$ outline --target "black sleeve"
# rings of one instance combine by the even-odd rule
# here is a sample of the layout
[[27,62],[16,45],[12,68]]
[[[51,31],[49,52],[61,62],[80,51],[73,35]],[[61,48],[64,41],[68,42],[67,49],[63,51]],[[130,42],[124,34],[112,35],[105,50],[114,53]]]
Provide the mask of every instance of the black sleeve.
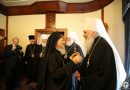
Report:
[[[79,71],[81,75],[80,83],[81,81],[81,83],[90,82],[92,83],[99,88],[105,88],[106,85],[112,87],[110,88],[116,88],[116,69],[114,56],[112,48],[108,45],[109,46],[107,46],[104,48],[103,49],[100,53],[99,59],[97,60],[96,65],[96,69],[93,74],[89,75],[88,74],[90,73],[85,70],[85,64],[84,66],[82,65],[80,70]],[[94,83],[96,82],[97,84]],[[112,90],[114,89],[110,89]],[[85,76],[86,75],[88,76]]]
[[14,55],[15,55],[15,51],[12,51],[12,47],[9,45],[7,46],[5,46],[4,50],[4,54],[5,58],[8,58]]
[[48,57],[48,62],[49,60],[48,65],[48,69],[51,75],[54,79],[63,79],[71,76],[72,74],[76,69],[76,65],[71,61],[63,65],[62,62],[60,64],[55,55],[51,55],[49,59]]
[[[101,82],[97,84],[100,86],[98,87],[102,88],[107,84],[109,83],[110,85],[110,82],[112,87],[116,87],[116,68],[114,54],[112,48],[108,45],[106,45],[104,52],[103,52],[101,57],[102,57],[98,63],[97,66],[96,74],[97,78],[96,76],[97,82]],[[108,81],[112,80],[111,81],[111,82]],[[103,82],[104,81],[106,82]]]
[[30,54],[29,45],[27,45],[25,52],[25,58],[24,56],[25,61],[29,59],[31,57]]
[[22,57],[23,57],[23,53],[24,54],[22,50],[22,47],[19,45],[18,44],[15,50],[18,54],[19,55]]
[[80,46],[78,45],[77,44],[78,51],[81,55],[83,59],[84,57],[84,55],[82,50]]
[[35,46],[34,57],[36,59],[38,59],[41,52],[40,53],[41,49],[40,47],[39,49],[39,45],[36,44]]

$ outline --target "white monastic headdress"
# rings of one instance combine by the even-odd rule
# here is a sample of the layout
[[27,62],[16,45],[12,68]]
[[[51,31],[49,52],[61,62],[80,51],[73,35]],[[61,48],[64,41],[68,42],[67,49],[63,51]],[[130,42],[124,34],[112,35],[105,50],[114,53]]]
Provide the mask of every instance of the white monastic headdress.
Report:
[[69,32],[67,36],[68,37],[74,40],[74,42],[80,46],[81,46],[80,43],[80,41],[79,40],[76,32]]
[[116,65],[117,75],[117,89],[115,90],[120,90],[121,87],[126,78],[126,73],[123,65],[121,59],[117,50],[114,45],[107,32],[106,31],[106,30],[101,19],[93,18],[88,18],[87,20],[86,18],[85,26],[86,24],[86,29],[89,30],[95,31],[99,33],[99,35],[105,39],[109,44],[112,48],[114,53]]

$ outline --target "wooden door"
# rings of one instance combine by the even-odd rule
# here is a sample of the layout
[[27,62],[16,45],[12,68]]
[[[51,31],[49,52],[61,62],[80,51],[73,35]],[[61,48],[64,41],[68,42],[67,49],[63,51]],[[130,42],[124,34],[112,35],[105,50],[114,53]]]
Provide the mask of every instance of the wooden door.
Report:
[[[4,58],[4,52],[5,40],[0,40],[0,62],[2,62]],[[0,36],[5,37],[5,30],[4,29],[0,29]]]

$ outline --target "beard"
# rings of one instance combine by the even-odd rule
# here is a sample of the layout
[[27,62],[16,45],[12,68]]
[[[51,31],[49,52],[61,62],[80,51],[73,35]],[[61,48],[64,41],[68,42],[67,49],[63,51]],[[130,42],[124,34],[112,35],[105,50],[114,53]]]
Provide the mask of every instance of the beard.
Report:
[[46,43],[42,43],[42,47],[46,47]]
[[65,46],[62,48],[55,48],[62,54],[60,55],[65,55],[66,53],[66,51]]
[[69,40],[71,41],[67,41],[66,44],[67,46],[71,46],[73,44],[74,40]]
[[90,53],[91,49],[93,45],[94,41],[94,39],[96,38],[93,37],[85,39],[85,46],[84,44],[85,48],[86,52],[85,51],[86,54]]

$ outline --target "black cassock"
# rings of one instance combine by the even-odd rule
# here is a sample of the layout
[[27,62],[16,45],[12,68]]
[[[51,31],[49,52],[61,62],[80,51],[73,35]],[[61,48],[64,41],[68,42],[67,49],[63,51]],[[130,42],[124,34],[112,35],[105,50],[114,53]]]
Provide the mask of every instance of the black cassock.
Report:
[[45,74],[46,74],[44,79],[46,80],[44,82],[45,88],[44,90],[71,90],[71,79],[72,73],[74,73],[77,68],[76,64],[73,63],[75,62],[69,61],[67,60],[63,58],[63,57],[60,53],[59,51],[55,50],[54,51],[50,53],[49,57],[46,58],[47,62],[43,65],[47,66],[45,67],[44,68],[46,72]]
[[[79,71],[81,76],[80,83],[81,81],[81,86],[82,90],[116,90],[116,80],[117,82],[116,69],[115,60],[112,48],[111,47],[107,42],[106,40],[101,37],[97,44],[96,45],[90,58],[90,61],[88,66],[87,68],[87,63],[89,55],[86,55],[86,56],[81,65],[79,69]],[[97,37],[94,42],[95,45],[95,42],[100,38],[98,37]]]
[[[41,51],[39,47],[39,45],[35,44],[31,45],[33,44],[28,44],[30,45],[27,45],[25,53],[25,59],[27,62],[27,76],[30,81],[32,81],[36,82],[36,78],[37,80],[36,76],[37,78],[37,69],[40,61],[39,54],[40,56],[40,51]],[[32,53],[34,56],[35,57],[32,57]]]

